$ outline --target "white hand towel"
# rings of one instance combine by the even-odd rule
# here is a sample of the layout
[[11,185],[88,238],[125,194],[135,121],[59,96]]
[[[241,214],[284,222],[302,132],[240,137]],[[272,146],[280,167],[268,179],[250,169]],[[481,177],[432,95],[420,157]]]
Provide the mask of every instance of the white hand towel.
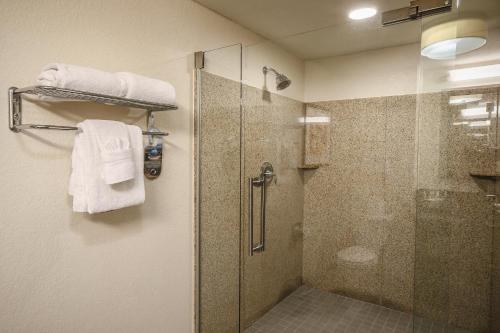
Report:
[[[73,211],[78,212],[99,213],[136,205],[144,203],[145,199],[143,172],[143,154],[142,131],[138,126],[126,125],[115,121],[93,120],[86,120],[78,124],[79,130],[76,136],[72,159],[73,169],[70,179],[69,194],[73,196]],[[133,171],[132,178],[130,178],[130,166]],[[133,162],[129,164],[129,157]],[[125,181],[116,182],[121,179]]]
[[126,91],[125,98],[140,100],[154,103],[165,104],[175,104],[176,94],[175,88],[170,83],[163,81],[127,72],[120,72],[115,74],[123,81]]
[[89,121],[81,126],[89,127],[91,133],[95,134],[98,147],[100,154],[102,165],[102,177],[105,183],[109,185],[126,181],[135,177],[135,164],[128,132],[128,125],[119,122],[111,121]]
[[124,81],[114,74],[90,68],[73,65],[57,63],[53,63],[44,67],[37,79],[38,85],[50,86],[81,91],[113,96],[120,97],[124,97],[126,90],[124,85]]

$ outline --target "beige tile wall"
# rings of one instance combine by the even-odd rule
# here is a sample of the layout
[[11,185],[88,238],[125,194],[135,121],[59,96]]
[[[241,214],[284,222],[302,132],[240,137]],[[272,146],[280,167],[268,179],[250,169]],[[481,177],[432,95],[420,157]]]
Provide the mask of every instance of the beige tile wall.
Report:
[[[330,164],[305,173],[304,240],[304,282],[309,285],[403,310],[478,332],[486,331],[489,326],[493,208],[491,199],[486,198],[486,194],[495,193],[494,182],[471,177],[470,172],[492,175],[495,171],[495,150],[490,148],[496,141],[496,115],[494,111],[490,126],[470,127],[460,116],[461,109],[479,107],[487,103],[497,104],[497,88],[467,90],[419,95],[417,100],[415,95],[311,103],[310,106],[328,113],[330,118]],[[449,105],[450,96],[482,94],[482,101],[467,105]],[[417,185],[416,125],[417,103],[419,116],[418,149],[418,181]],[[344,252],[358,250],[357,256],[351,254],[351,261],[341,260]]]
[[199,263],[200,275],[200,328],[203,333],[219,332],[224,333],[238,332],[239,302],[240,195],[240,99],[240,84],[202,71],[201,84],[201,101],[200,114],[201,118],[200,145],[201,154],[200,159],[200,223],[199,227],[200,251]]
[[304,118],[305,128],[304,168],[317,167],[330,164],[331,160],[331,127],[329,121],[329,112],[310,106],[306,106],[306,117]]
[[[310,106],[328,112],[330,118],[331,148],[331,164],[312,171],[306,171],[305,179],[304,232],[304,282],[312,286],[405,310],[411,310],[412,302],[414,227],[415,215],[414,210],[415,158],[415,120],[416,96],[389,97],[312,103]],[[355,246],[364,250],[368,259],[358,258],[351,262],[339,261],[339,253]]]

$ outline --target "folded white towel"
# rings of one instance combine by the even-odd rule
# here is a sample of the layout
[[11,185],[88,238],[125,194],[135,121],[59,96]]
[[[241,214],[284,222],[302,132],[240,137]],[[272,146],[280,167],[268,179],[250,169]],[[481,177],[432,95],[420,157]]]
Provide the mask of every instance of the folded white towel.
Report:
[[140,100],[154,103],[165,104],[175,104],[176,92],[174,87],[170,83],[163,81],[127,72],[120,72],[115,74],[123,81],[126,88],[126,98]]
[[78,124],[79,130],[75,138],[75,143],[72,158],[72,170],[69,188],[69,194],[73,196],[73,211],[78,212],[98,213],[141,204],[145,201],[145,197],[143,173],[143,155],[142,130],[138,127],[113,121],[97,120],[86,120]]
[[37,79],[38,85],[52,86],[62,88],[95,93],[119,97],[124,97],[126,92],[125,83],[115,74],[89,68],[73,65],[57,63],[53,63],[44,67]]

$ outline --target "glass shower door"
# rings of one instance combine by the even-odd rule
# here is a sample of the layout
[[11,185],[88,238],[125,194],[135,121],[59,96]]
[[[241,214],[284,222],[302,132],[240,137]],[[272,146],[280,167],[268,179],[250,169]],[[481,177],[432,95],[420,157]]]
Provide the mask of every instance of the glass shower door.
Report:
[[260,47],[270,46],[260,44],[244,48],[244,84],[242,88],[242,210],[240,331],[242,332],[291,292],[301,286],[302,264],[302,240],[301,235],[303,200],[303,181],[299,168],[302,162],[303,138],[304,125],[299,121],[304,115],[304,107],[303,103],[277,93],[271,85],[275,83],[275,78],[270,75],[264,75],[262,67],[269,64],[258,64],[256,60]]
[[[500,32],[498,25],[500,14],[496,1],[455,0],[452,13],[427,18],[422,23],[422,47],[430,45],[424,52],[427,56],[421,56],[418,100],[418,179],[416,199],[416,227],[414,309],[414,332],[420,332],[430,328],[453,332],[499,332],[498,321],[498,263],[498,229],[494,223],[498,216],[495,206],[499,201],[496,181],[498,172],[497,163],[498,140],[497,129],[500,74],[493,69],[500,65]],[[455,46],[448,35],[471,38]],[[487,44],[481,47],[483,36],[488,40]]]

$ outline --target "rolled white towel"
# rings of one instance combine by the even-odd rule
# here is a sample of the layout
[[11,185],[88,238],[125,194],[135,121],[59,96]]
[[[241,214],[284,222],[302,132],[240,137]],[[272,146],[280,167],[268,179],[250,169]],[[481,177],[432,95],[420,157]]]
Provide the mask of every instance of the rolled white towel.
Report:
[[174,87],[170,83],[156,79],[146,77],[132,73],[126,72],[119,72],[115,75],[122,80],[126,89],[125,97],[127,98],[162,104],[175,104],[176,92]]
[[37,79],[38,85],[50,86],[81,91],[113,96],[120,97],[125,97],[126,89],[124,81],[114,74],[90,68],[73,65],[58,63],[52,63],[44,67]]

